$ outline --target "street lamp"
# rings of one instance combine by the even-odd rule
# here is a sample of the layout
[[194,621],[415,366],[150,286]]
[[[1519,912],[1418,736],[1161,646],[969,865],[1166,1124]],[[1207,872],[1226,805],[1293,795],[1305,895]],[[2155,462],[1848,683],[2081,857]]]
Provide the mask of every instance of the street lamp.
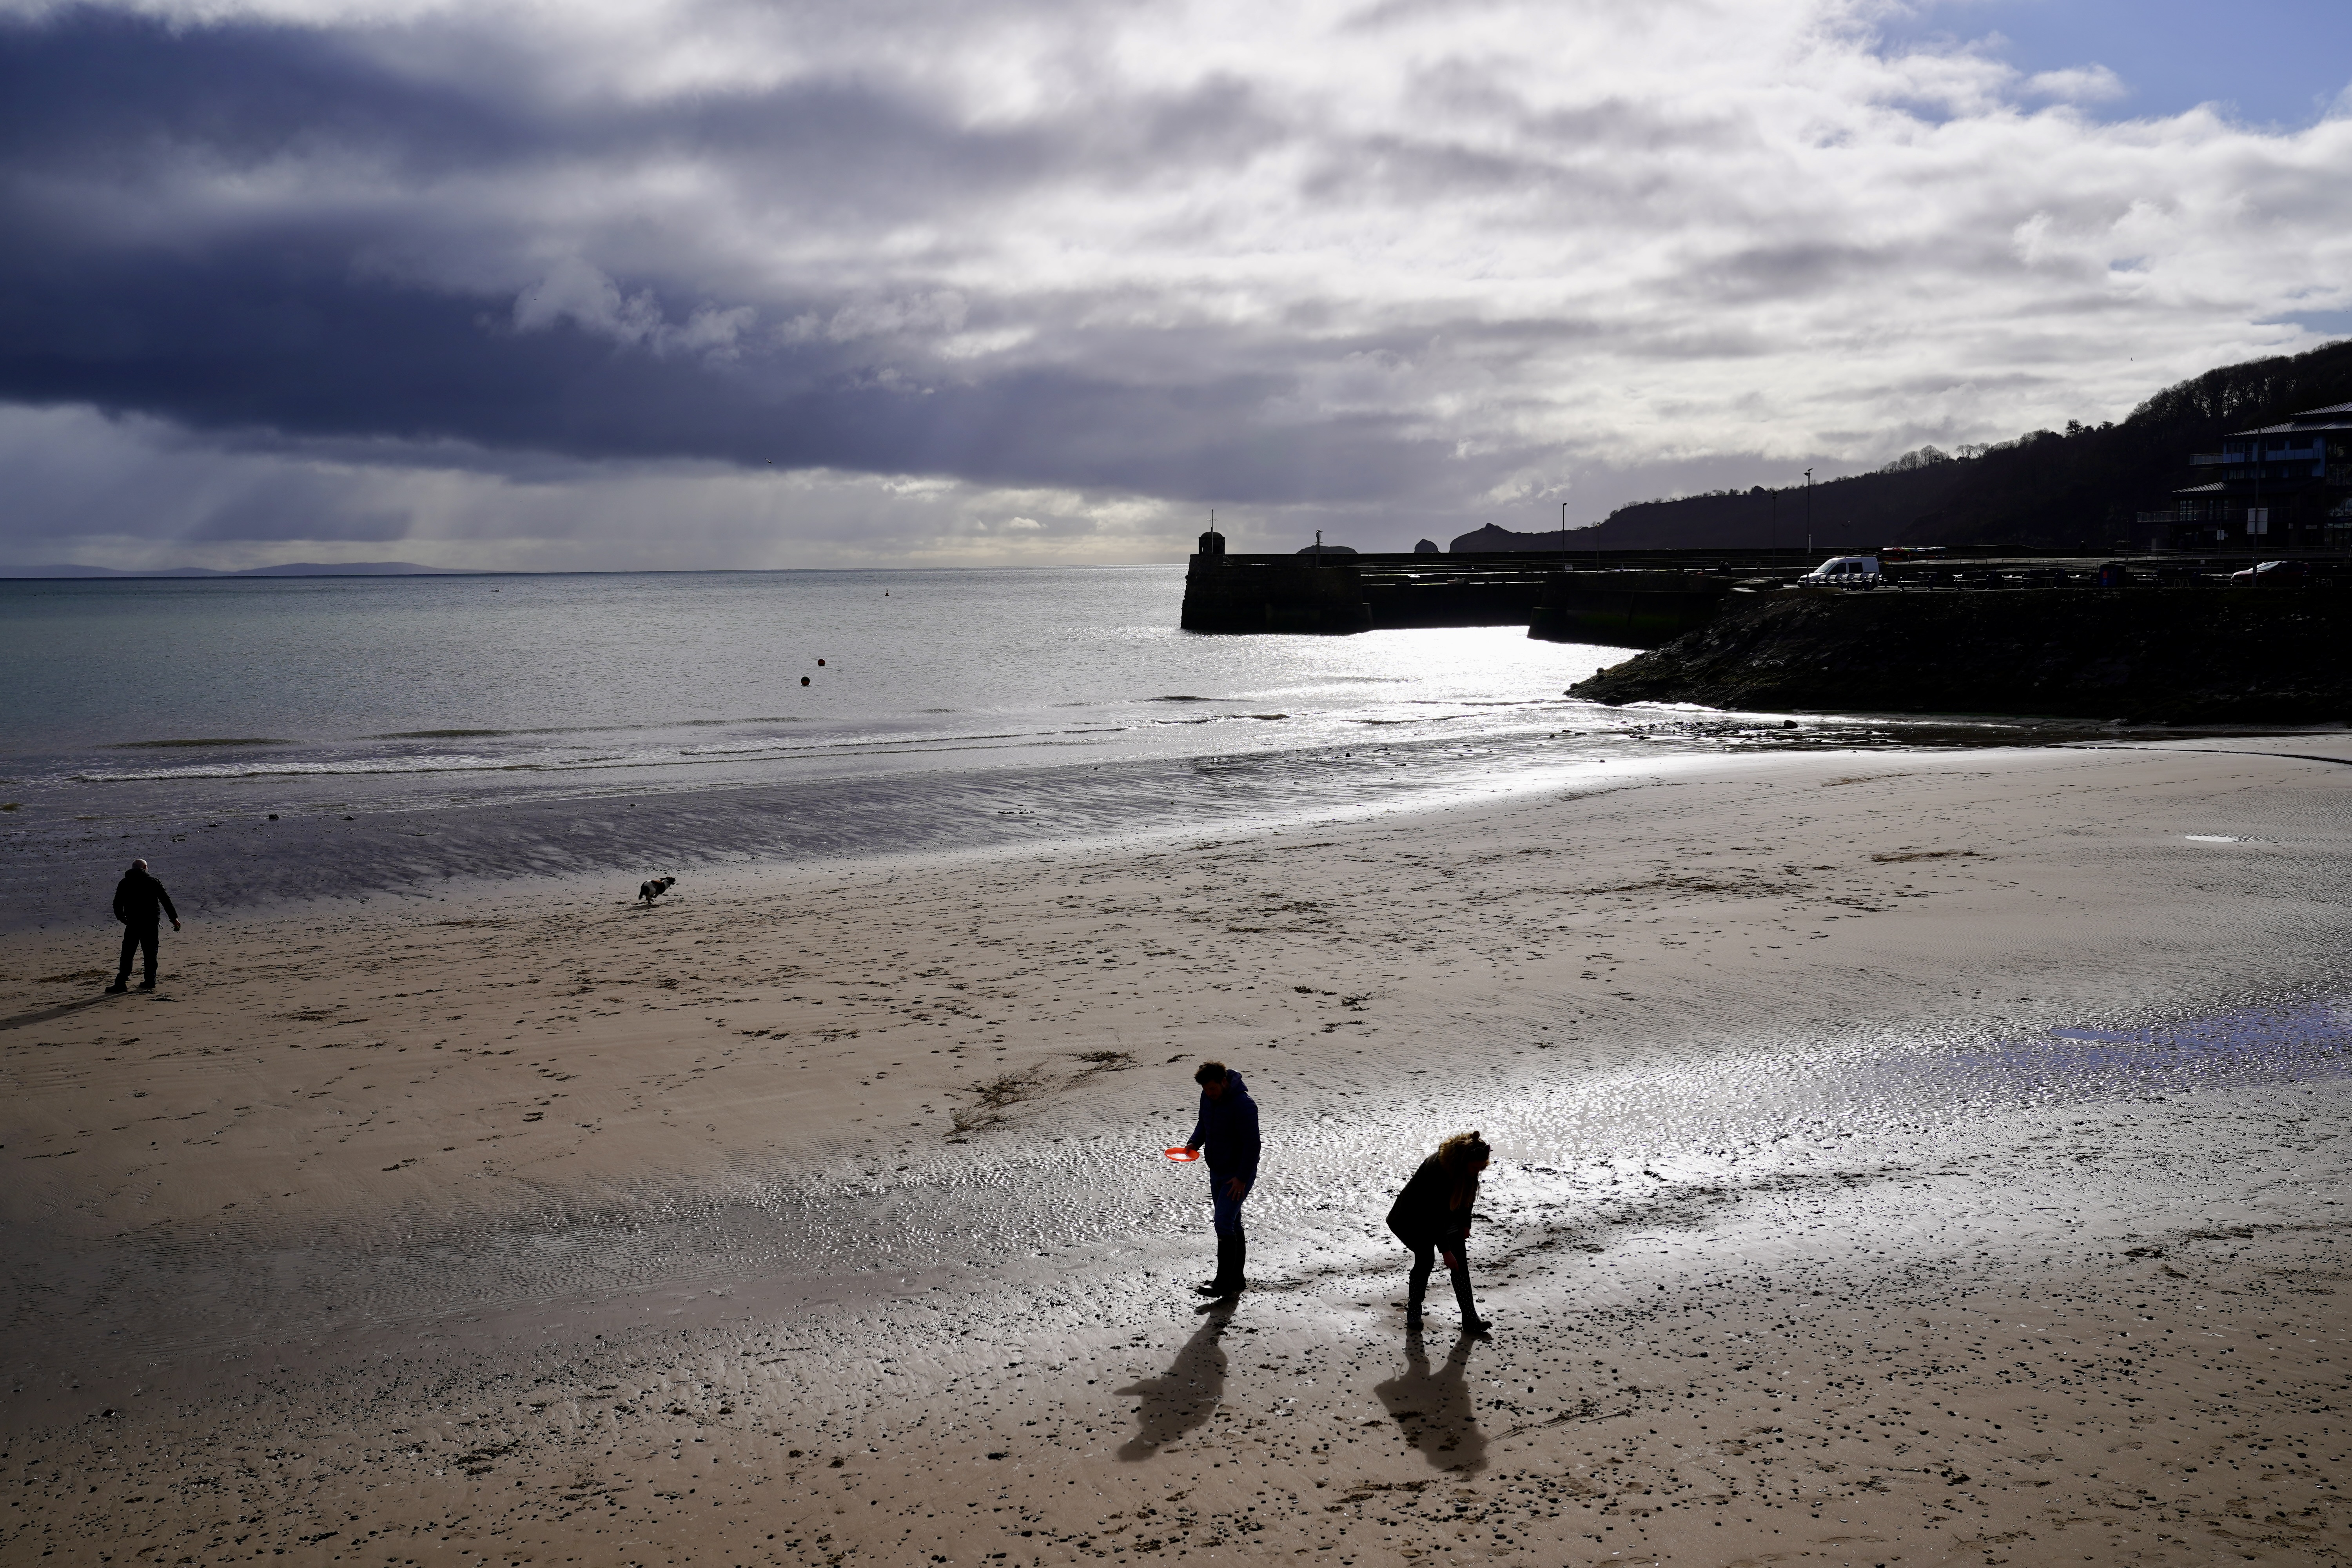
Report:
[[1811,500],[1812,482],[1812,468],[1809,468],[1804,472],[1806,486],[1806,507],[1805,510],[1807,550],[1809,556],[1812,548],[1812,510]]

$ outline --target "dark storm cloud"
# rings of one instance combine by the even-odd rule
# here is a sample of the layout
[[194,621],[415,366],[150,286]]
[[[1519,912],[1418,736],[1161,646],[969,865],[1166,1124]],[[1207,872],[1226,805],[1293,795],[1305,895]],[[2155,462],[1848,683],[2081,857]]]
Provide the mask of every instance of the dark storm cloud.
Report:
[[0,224],[0,399],[79,404],[159,416],[198,429],[319,437],[388,437],[605,458],[711,458],[752,466],[950,473],[991,482],[1069,484],[1287,501],[1311,495],[1345,499],[1407,489],[1428,454],[1383,417],[1329,420],[1312,441],[1266,428],[1253,412],[1282,387],[1274,379],[1231,376],[1197,384],[1120,384],[1050,369],[1015,371],[970,384],[887,384],[839,344],[791,345],[729,361],[650,353],[562,323],[542,332],[514,331],[504,300],[439,294],[353,274],[349,259],[367,237],[331,232],[252,237],[195,258],[150,250],[94,256],[44,247],[30,226]]
[[[956,474],[987,482],[1066,484],[1273,500],[1411,487],[1416,447],[1382,417],[1332,420],[1310,439],[1267,439],[1251,415],[1283,379],[1259,371],[1165,384],[1131,384],[1048,366],[960,377],[895,364],[861,343],[763,343],[726,358],[649,352],[565,325],[515,332],[509,296],[437,289],[389,277],[371,260],[416,245],[416,233],[357,216],[193,241],[120,242],[89,215],[85,180],[131,192],[192,156],[255,165],[294,148],[362,153],[413,175],[691,145],[709,155],[764,162],[770,187],[814,210],[853,202],[865,222],[951,194],[962,203],[1076,157],[1070,135],[961,134],[890,94],[834,85],[589,115],[537,115],[394,73],[320,33],[250,25],[184,30],[80,11],[54,25],[0,27],[0,397],[19,402],[83,402],[211,429],[330,437],[379,435],[602,458],[720,458],[740,464]],[[1214,81],[1089,139],[1085,163],[1111,172],[1166,156],[1231,156],[1252,132],[1246,93]],[[761,300],[779,315],[838,308],[838,299]]]
[[[1219,77],[1180,93],[1146,95],[1108,120],[1040,120],[996,129],[961,126],[907,88],[872,80],[814,79],[767,90],[715,90],[636,102],[554,101],[531,90],[530,58],[496,33],[467,39],[476,55],[462,76],[427,76],[362,45],[383,42],[368,34],[249,23],[181,27],[89,8],[45,22],[0,20],[0,143],[10,176],[138,181],[173,172],[168,154],[197,153],[234,166],[336,150],[365,155],[409,176],[686,153],[730,163],[757,163],[772,194],[819,209],[844,205],[877,216],[896,206],[980,202],[1054,174],[1129,180],[1171,160],[1187,164],[1244,159],[1281,130],[1245,82]],[[510,55],[511,81],[495,69],[499,56]]]
[[157,155],[167,149],[201,148],[230,163],[251,163],[302,147],[338,143],[398,153],[418,170],[446,169],[485,157],[512,158],[545,143],[549,129],[476,94],[432,81],[401,78],[333,32],[244,23],[187,28],[95,9],[76,9],[51,20],[0,20],[0,145],[10,181],[64,177],[131,182],[168,170]]
[[[761,341],[719,357],[614,342],[559,320],[548,331],[515,331],[512,295],[420,285],[383,261],[429,243],[460,252],[484,239],[362,213],[258,226],[198,212],[177,235],[123,237],[124,208],[190,162],[256,168],[286,155],[360,157],[410,180],[692,149],[700,157],[761,165],[761,191],[807,216],[850,205],[862,224],[990,198],[991,191],[1083,164],[1094,178],[1131,178],[1161,161],[1240,157],[1259,131],[1244,89],[1227,80],[1145,104],[1114,126],[1083,138],[1052,128],[962,132],[898,95],[837,82],[605,110],[541,112],[409,78],[322,32],[249,25],[189,29],[81,11],[49,25],[0,26],[0,399],[150,414],[200,429],[320,437],[383,437],[595,458],[711,458],[744,464],[950,473],[982,481],[1105,487],[1283,501],[1308,493],[1352,497],[1410,485],[1417,447],[1387,418],[1355,416],[1269,439],[1255,411],[1287,381],[1236,352],[1219,374],[1154,384],[1031,364],[960,374],[895,360],[873,342]],[[694,307],[656,279],[621,280],[662,319]],[[828,313],[853,300],[809,296],[760,300],[769,317]]]

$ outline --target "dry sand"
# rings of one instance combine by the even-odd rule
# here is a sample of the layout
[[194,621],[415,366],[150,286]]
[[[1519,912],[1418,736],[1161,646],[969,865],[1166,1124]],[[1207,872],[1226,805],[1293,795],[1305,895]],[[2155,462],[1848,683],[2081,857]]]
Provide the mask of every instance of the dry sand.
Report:
[[[1061,1563],[1086,1560],[1611,1563],[2324,1562],[2352,1544],[2335,1480],[2347,1451],[2342,1034],[2324,999],[2343,987],[2352,742],[2304,737],[2182,749],[1756,758],[1563,769],[1559,785],[1500,802],[1202,842],[704,881],[648,911],[610,889],[542,885],[427,916],[338,913],[168,934],[158,996],[97,997],[108,953],[50,941],[11,947],[0,1002],[9,1301],[0,1551],[9,1562]],[[1482,1124],[1500,1153],[1474,1250],[1495,1338],[1456,1342],[1443,1298],[1423,1348],[1401,1334],[1401,1255],[1376,1225],[1388,1195],[1438,1133]],[[1229,1313],[1184,1299],[1208,1252],[1199,1177],[1151,1161],[1190,1128],[1189,1062],[1213,1054],[1244,1069],[1265,1110],[1268,1167],[1252,1204],[1254,1289]],[[2257,1012],[2178,1037],[2137,1026]]]

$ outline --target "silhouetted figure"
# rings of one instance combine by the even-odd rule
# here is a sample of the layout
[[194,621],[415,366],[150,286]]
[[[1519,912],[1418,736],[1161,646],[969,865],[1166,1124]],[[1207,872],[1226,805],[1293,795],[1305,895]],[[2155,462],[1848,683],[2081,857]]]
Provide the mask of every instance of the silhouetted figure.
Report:
[[1409,1279],[1407,1331],[1413,1333],[1422,1328],[1423,1300],[1435,1254],[1442,1254],[1450,1270],[1465,1334],[1482,1332],[1489,1327],[1475,1311],[1466,1260],[1466,1246],[1480,1175],[1490,1162],[1490,1150],[1477,1131],[1447,1137],[1435,1153],[1423,1163],[1391,1206],[1386,1224],[1412,1252],[1413,1262]]
[[1228,1363],[1219,1339],[1232,1317],[1229,1309],[1213,1308],[1203,1324],[1187,1342],[1165,1373],[1117,1391],[1119,1394],[1140,1396],[1138,1434],[1118,1450],[1121,1460],[1142,1460],[1210,1419],[1221,1399]]
[[1195,1287],[1199,1294],[1222,1300],[1239,1295],[1244,1285],[1245,1238],[1241,1220],[1241,1206],[1255,1182],[1260,1152],[1258,1111],[1241,1078],[1217,1061],[1203,1062],[1193,1075],[1202,1090],[1199,1120],[1185,1147],[1206,1150],[1214,1226],[1218,1247],[1218,1268],[1216,1277]]
[[1407,1443],[1422,1453],[1435,1468],[1475,1473],[1486,1463],[1487,1439],[1475,1425],[1475,1404],[1466,1385],[1466,1362],[1475,1340],[1466,1332],[1458,1338],[1441,1371],[1434,1376],[1418,1338],[1407,1342],[1407,1371],[1374,1388]]
[[144,975],[140,990],[153,990],[157,982],[160,921],[167,915],[175,932],[182,925],[163,884],[149,873],[146,860],[136,859],[118,885],[111,905],[116,918],[124,925],[118,973],[108,992],[114,994],[127,991],[135,952],[144,952]]

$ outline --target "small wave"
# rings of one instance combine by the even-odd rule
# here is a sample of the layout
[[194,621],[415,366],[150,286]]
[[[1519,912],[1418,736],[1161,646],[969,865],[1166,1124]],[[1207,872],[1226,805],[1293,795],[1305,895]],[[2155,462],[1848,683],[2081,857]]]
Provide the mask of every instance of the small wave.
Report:
[[666,750],[614,756],[609,753],[540,761],[516,760],[459,752],[436,756],[401,756],[370,760],[339,759],[307,762],[288,761],[263,767],[216,763],[120,772],[89,770],[67,774],[68,782],[82,784],[164,783],[184,780],[281,777],[408,776],[459,773],[542,772],[553,773],[598,768],[656,768],[757,760],[783,762],[879,755],[916,755],[969,750],[998,742],[1059,743],[1052,732],[1010,731],[929,736],[879,736],[862,739]]
[[[362,737],[371,740],[420,740],[530,737],[577,734],[643,732],[670,728],[720,727],[740,724],[776,724],[806,722],[804,718],[786,716],[757,716],[746,718],[700,719],[654,721],[646,723],[604,725],[569,725],[505,729],[485,728],[439,728],[381,733]],[[145,742],[142,744],[256,743],[262,742]]]
[[375,763],[288,763],[269,767],[204,766],[200,765],[131,772],[79,772],[66,775],[68,782],[79,784],[122,784],[169,783],[184,780],[398,775],[488,771],[499,771],[503,765],[488,759],[465,758],[419,765],[415,760]]
[[237,738],[195,738],[154,740],[116,743],[108,749],[162,749],[288,745],[295,742],[282,738],[241,737]]
[[1159,696],[1150,700],[1163,702],[1197,702],[1213,700],[1210,699],[1193,695],[1178,694]]
[[376,740],[412,739],[447,739],[496,737],[510,735],[513,731],[499,729],[448,728],[390,732],[366,737]]

